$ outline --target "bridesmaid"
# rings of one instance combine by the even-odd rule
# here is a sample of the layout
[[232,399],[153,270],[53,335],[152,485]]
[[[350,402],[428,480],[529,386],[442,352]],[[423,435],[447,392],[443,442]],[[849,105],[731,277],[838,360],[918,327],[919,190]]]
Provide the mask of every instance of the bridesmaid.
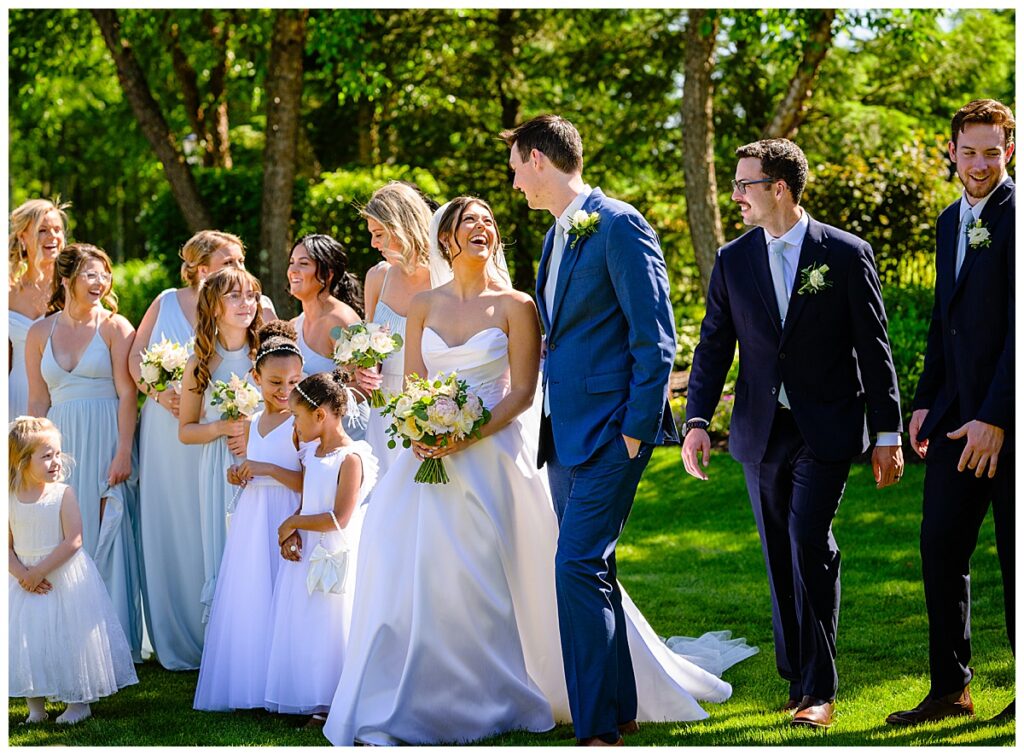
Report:
[[[415,295],[432,287],[429,259],[431,211],[420,193],[407,184],[392,182],[377,190],[360,213],[366,221],[372,247],[378,250],[384,259],[367,272],[364,291],[368,321],[390,326],[391,331],[405,338],[406,316],[411,300]],[[393,393],[402,391],[404,376],[404,346],[382,362],[379,375],[375,369],[356,369],[356,381],[359,389],[365,393],[377,388]],[[386,420],[378,409],[372,409],[366,431],[366,437],[379,461],[381,476],[401,449],[401,445],[392,450],[387,447]]]
[[[203,607],[201,620],[205,623],[215,594],[217,576],[226,539],[228,505],[234,496],[234,487],[227,482],[226,474],[229,467],[245,454],[247,419],[223,420],[219,408],[210,404],[213,382],[219,380],[227,382],[232,373],[245,379],[251,373],[258,343],[257,333],[262,325],[259,281],[245,270],[230,266],[210,275],[200,288],[197,304],[195,350],[185,367],[179,409],[179,438],[182,443],[201,447],[197,469],[200,531],[203,557],[204,578],[200,598]],[[188,469],[178,471],[189,475]]]
[[97,565],[115,607],[136,662],[141,662],[142,626],[140,611],[140,572],[131,513],[132,459],[138,393],[128,371],[127,358],[134,334],[131,324],[116,312],[116,297],[112,291],[112,264],[105,251],[88,244],[71,244],[57,256],[49,315],[30,328],[26,344],[26,364],[29,382],[29,414],[50,419],[60,430],[73,463],[67,483],[75,490],[82,514],[83,546]]
[[[358,280],[347,271],[347,254],[341,243],[327,234],[308,234],[298,241],[291,251],[287,273],[290,294],[300,301],[302,311],[292,322],[297,332],[297,343],[304,359],[304,374],[310,375],[322,372],[333,372],[336,367],[332,359],[333,343],[330,333],[337,326],[345,327],[361,321],[362,297]],[[359,407],[359,418],[352,421],[345,419],[346,431],[353,440],[363,439],[369,414],[369,406],[362,402]]]
[[[168,670],[186,670],[199,668],[204,639],[200,597],[205,579],[203,566],[199,503],[199,479],[194,475],[182,475],[181,470],[198,470],[201,446],[183,444],[178,440],[179,388],[158,392],[142,387],[147,396],[141,412],[139,476],[142,550],[146,575],[146,625],[160,664]],[[180,252],[182,288],[165,290],[151,303],[136,333],[128,364],[133,379],[138,382],[141,376],[141,355],[149,346],[165,338],[185,345],[194,338],[199,285],[210,275],[224,268],[242,269],[244,260],[242,241],[235,235],[214,230],[203,230],[188,240]]]
[[65,245],[66,205],[43,199],[32,199],[22,204],[11,213],[9,243],[9,290],[8,313],[9,337],[9,419],[26,414],[28,407],[28,383],[25,367],[25,343],[28,331],[32,324],[45,315],[52,292],[53,269],[56,258]]

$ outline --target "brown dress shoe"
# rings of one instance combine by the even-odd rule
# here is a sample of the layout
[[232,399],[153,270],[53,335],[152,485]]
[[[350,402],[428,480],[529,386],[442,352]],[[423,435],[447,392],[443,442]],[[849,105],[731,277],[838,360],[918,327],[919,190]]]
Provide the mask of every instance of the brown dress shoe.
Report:
[[791,716],[795,714],[800,705],[801,700],[794,698],[789,698],[785,704],[778,709],[778,713],[783,713]]
[[929,695],[917,706],[911,710],[894,712],[886,718],[886,723],[896,726],[908,726],[953,717],[974,715],[974,708],[968,685],[960,692],[955,692],[948,695],[936,698]]
[[834,716],[834,701],[823,700],[808,696],[804,696],[790,723],[791,726],[798,727],[803,726],[817,728],[827,728],[832,725]]
[[618,730],[621,735],[628,735],[639,733],[640,728],[636,720],[635,719],[618,725]]
[[624,741],[621,736],[613,743],[606,742],[598,736],[590,737],[581,740],[577,740],[577,746],[596,746],[600,747],[615,746],[624,746]]

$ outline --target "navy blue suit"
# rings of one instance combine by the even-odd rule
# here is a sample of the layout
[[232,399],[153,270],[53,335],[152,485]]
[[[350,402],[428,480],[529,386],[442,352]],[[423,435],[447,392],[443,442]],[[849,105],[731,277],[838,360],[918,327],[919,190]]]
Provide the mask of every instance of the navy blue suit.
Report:
[[[921,548],[925,594],[929,617],[931,694],[941,696],[961,690],[970,680],[970,559],[976,546],[979,530],[991,501],[1004,589],[1005,617],[1012,648],[1014,640],[1014,367],[1015,185],[1009,178],[991,193],[982,212],[981,223],[991,233],[988,246],[967,247],[959,278],[955,270],[961,201],[954,202],[941,213],[936,224],[936,275],[935,300],[923,370],[914,399],[913,408],[929,410],[919,435],[929,440],[924,494]],[[974,419],[1000,427],[1006,432],[994,479],[977,479],[972,470],[956,471],[966,440],[949,440],[945,434]]]
[[[742,462],[771,585],[777,666],[781,675],[790,682],[790,696],[833,700],[838,682],[835,670],[835,634],[838,617],[840,556],[831,529],[853,458],[868,448],[870,434],[902,430],[899,399],[879,281],[870,245],[857,237],[810,218],[797,269],[827,265],[827,289],[800,294],[801,276],[794,283],[784,328],[773,288],[764,231],[757,227],[721,248],[710,279],[705,316],[689,379],[686,418],[712,418],[738,343],[741,352],[729,441],[730,454]],[[777,399],[782,382],[792,410],[781,409]]]
[[[546,465],[560,526],[555,572],[563,659],[576,737],[617,736],[617,725],[636,719],[636,691],[616,573],[614,548],[628,517],[638,484],[655,444],[677,439],[666,392],[675,353],[675,330],[665,263],[656,234],[635,209],[594,189],[581,209],[601,215],[598,226],[590,237],[568,237],[561,258],[551,314],[547,310],[544,296],[554,236],[554,225],[546,237],[538,271],[537,300],[545,331],[547,351],[543,381],[551,414],[542,418],[538,466]],[[622,434],[643,441],[638,455],[630,460]]]

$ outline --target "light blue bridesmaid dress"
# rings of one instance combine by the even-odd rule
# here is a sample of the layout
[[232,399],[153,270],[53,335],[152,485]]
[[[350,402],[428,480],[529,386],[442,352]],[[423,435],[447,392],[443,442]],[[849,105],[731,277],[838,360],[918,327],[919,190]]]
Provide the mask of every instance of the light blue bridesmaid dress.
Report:
[[[110,350],[97,329],[74,369],[68,372],[58,364],[52,350],[52,332],[58,318],[54,316],[42,357],[41,372],[50,394],[51,404],[47,417],[61,430],[63,451],[72,457],[73,463],[66,481],[76,492],[82,518],[83,546],[95,562],[109,593],[136,662],[141,662],[142,636],[141,593],[141,574],[132,518],[136,477],[110,488],[107,483],[107,474],[118,445],[118,397],[115,389]],[[106,499],[101,523],[100,506],[102,497]]]
[[[387,281],[387,272],[372,318],[372,322],[388,326],[391,333],[400,335],[403,340],[403,347],[388,356],[381,365],[382,384],[381,389],[386,395],[402,392],[404,384],[404,344],[407,318],[396,313],[384,300]],[[398,442],[393,450],[387,447],[389,437],[386,432],[386,428],[390,423],[390,419],[382,415],[380,409],[371,409],[365,438],[370,444],[379,462],[379,473],[381,478],[404,447]]]
[[[216,589],[216,580],[226,541],[228,507],[237,489],[226,481],[227,468],[239,461],[228,449],[225,437],[221,436],[201,446],[198,468],[199,502],[204,578],[200,598],[202,605],[202,622],[206,622]],[[227,350],[217,342],[216,351],[222,360],[213,373],[204,395],[202,424],[221,420],[221,408],[210,404],[214,382],[219,381],[229,382],[232,373],[251,382],[252,363],[248,345],[233,351]],[[185,476],[189,470],[180,470]]]
[[16,311],[8,310],[8,333],[11,346],[11,359],[8,380],[9,409],[8,420],[27,414],[28,400],[28,382],[25,365],[25,346],[28,330],[36,321]]
[[[304,362],[303,373],[307,376],[323,372],[332,372],[337,368],[333,360],[320,354],[307,344],[303,335],[304,313],[300,313],[294,324],[298,333],[297,344],[302,353]],[[363,440],[365,437],[367,425],[371,410],[367,402],[359,402],[358,407],[359,415],[358,419],[346,417],[343,422],[347,434],[354,440]]]
[[[146,625],[160,664],[168,670],[197,669],[200,664],[204,635],[200,597],[205,579],[199,505],[199,478],[190,472],[198,469],[202,446],[182,444],[178,439],[179,419],[148,397],[142,408],[140,427],[140,521],[146,584]],[[163,338],[184,345],[194,337],[194,331],[181,309],[175,288],[160,293],[158,314],[148,346],[158,342]]]

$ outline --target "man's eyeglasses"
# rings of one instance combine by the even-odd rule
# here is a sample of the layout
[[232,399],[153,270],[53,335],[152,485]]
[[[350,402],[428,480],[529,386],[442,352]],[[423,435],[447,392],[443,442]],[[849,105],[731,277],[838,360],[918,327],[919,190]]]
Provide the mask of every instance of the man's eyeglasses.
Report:
[[774,182],[782,179],[768,178],[756,180],[733,180],[732,183],[735,191],[741,195],[745,195],[747,187],[751,185]]

